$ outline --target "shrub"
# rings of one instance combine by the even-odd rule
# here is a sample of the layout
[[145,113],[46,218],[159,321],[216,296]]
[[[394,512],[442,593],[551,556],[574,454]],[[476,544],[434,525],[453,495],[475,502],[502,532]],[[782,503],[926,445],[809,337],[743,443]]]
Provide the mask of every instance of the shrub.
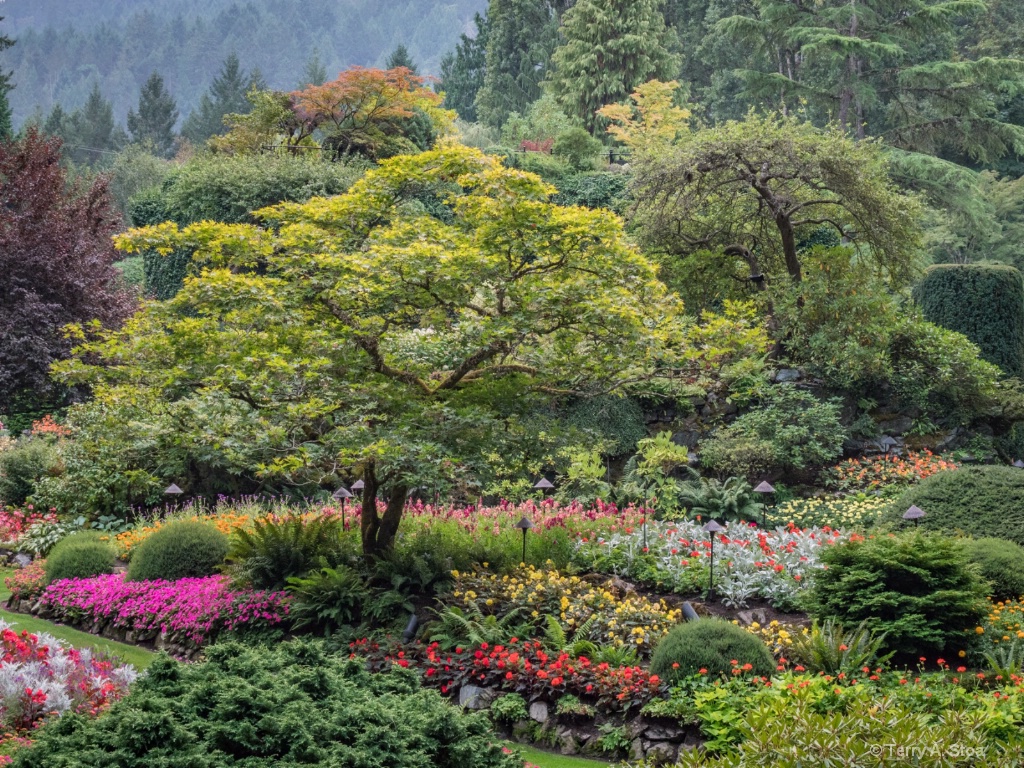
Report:
[[48,583],[66,579],[88,578],[96,575],[112,573],[116,557],[115,550],[109,542],[101,540],[100,533],[89,531],[81,531],[65,538],[56,544],[49,553],[45,566],[46,578]]
[[921,528],[939,531],[962,531],[978,537],[993,537],[1005,539],[1024,545],[1024,472],[1013,467],[993,466],[975,466],[933,475],[900,495],[883,516],[882,521],[895,526],[904,524],[900,516],[913,504],[925,511],[926,515],[918,523]]
[[295,597],[290,612],[296,630],[320,631],[327,635],[343,627],[359,624],[363,602],[369,593],[360,575],[351,568],[340,567],[336,569],[324,568],[314,572],[305,577],[293,577],[288,580],[288,589]]
[[37,560],[17,570],[10,576],[4,579],[4,583],[11,594],[11,603],[22,600],[33,600],[43,592],[46,586],[46,574],[44,561]]
[[589,134],[583,127],[571,127],[562,132],[556,137],[552,150],[554,154],[566,160],[572,169],[579,171],[593,170],[595,161],[603,146],[600,141]]
[[212,576],[223,562],[228,551],[228,538],[213,525],[188,521],[181,521],[166,525],[148,538],[133,553],[128,572],[128,579],[133,581],[156,580],[161,579],[170,581],[190,577]]
[[529,714],[525,699],[519,693],[509,693],[498,698],[491,705],[489,712],[491,718],[496,722],[510,724],[528,718]]
[[553,199],[556,204],[568,206],[578,205],[590,208],[604,208],[617,211],[623,207],[628,185],[629,176],[622,173],[600,172],[577,173],[559,180],[557,184],[558,192]]
[[144,765],[223,767],[233,766],[307,766],[311,768],[364,765],[399,766],[406,768],[521,768],[522,758],[506,752],[490,730],[485,715],[462,713],[443,700],[437,692],[421,689],[414,673],[400,669],[372,675],[360,661],[330,655],[317,643],[295,641],[266,649],[230,643],[208,649],[206,662],[185,665],[166,658],[158,659],[127,696],[97,720],[67,719],[40,733],[35,745],[15,756],[15,766],[45,768],[72,764],[86,768],[133,768]]
[[54,471],[58,464],[56,447],[51,441],[36,437],[28,437],[17,441],[12,448],[0,453],[0,501],[12,505],[22,505],[34,491],[36,482]]
[[930,653],[961,650],[965,643],[965,631],[974,629],[986,612],[985,597],[987,586],[969,562],[962,542],[950,537],[914,533],[845,542],[823,550],[820,558],[826,568],[815,573],[808,600],[812,613],[822,619],[834,619],[845,626],[860,625],[877,633],[886,633],[884,648],[898,653],[906,660]]
[[[656,647],[651,662],[651,672],[670,682],[699,674],[705,669],[708,676],[730,676],[736,667],[753,674],[769,676],[774,673],[776,665],[771,653],[761,640],[742,628],[723,619],[715,618],[704,618],[679,625],[671,630]],[[744,669],[749,663],[750,669]]]
[[928,321],[964,335],[978,346],[984,359],[998,366],[1010,376],[1024,376],[1024,279],[1016,268],[1004,265],[986,264],[941,264],[930,267],[914,290],[914,297]]
[[250,584],[259,589],[283,589],[290,578],[303,576],[319,565],[336,565],[341,546],[342,521],[337,517],[324,517],[308,520],[294,515],[281,518],[272,518],[255,522],[251,530],[238,529],[232,537],[229,555],[237,580]]
[[990,596],[995,600],[1015,600],[1024,595],[1024,547],[1012,542],[995,538],[982,538],[966,542],[967,552],[971,561],[978,565],[981,574],[991,585]]

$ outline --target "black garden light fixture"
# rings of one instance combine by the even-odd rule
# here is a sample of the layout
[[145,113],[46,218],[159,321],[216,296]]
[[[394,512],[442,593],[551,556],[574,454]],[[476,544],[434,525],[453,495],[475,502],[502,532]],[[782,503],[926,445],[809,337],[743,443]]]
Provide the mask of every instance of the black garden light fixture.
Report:
[[351,485],[351,490],[360,494],[361,494],[365,486],[363,479],[359,479]]
[[533,485],[534,489],[545,491],[552,489],[556,486],[552,483],[544,477],[543,477]]
[[762,503],[762,529],[766,530],[767,501],[767,497],[771,494],[775,493],[775,488],[766,481],[763,481],[752,490],[756,493],[761,494],[764,499]]
[[527,532],[534,527],[534,525],[531,520],[524,515],[520,521],[515,524],[515,528],[520,529],[522,532],[523,539],[522,550],[522,562],[525,566],[526,560],[526,554]]
[[714,595],[713,588],[714,564],[714,544],[715,534],[725,531],[726,529],[716,521],[712,519],[708,523],[703,526],[703,530],[710,534],[710,567],[709,586],[707,596],[707,600],[712,600]]
[[336,500],[340,501],[342,506],[343,530],[347,530],[346,509],[346,504],[348,499],[353,497],[353,494],[343,486],[340,486],[331,496]]
[[172,482],[163,492],[165,496],[171,496],[176,497],[181,495],[185,492],[178,486]]
[[881,448],[884,452],[885,459],[888,460],[890,452],[899,447],[899,442],[891,436],[887,435],[881,438],[877,443],[879,448]]
[[927,515],[924,511],[915,505],[911,505],[902,516],[904,520],[913,520],[916,528],[919,524],[920,519]]

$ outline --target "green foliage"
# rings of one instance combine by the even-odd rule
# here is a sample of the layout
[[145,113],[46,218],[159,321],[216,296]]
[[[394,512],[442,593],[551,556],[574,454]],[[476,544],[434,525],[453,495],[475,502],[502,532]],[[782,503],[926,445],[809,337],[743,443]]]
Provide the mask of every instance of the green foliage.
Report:
[[306,520],[297,514],[254,522],[251,530],[239,529],[232,535],[228,557],[233,574],[238,581],[249,584],[258,589],[282,590],[291,578],[304,576],[319,565],[336,566],[340,550],[341,519],[325,517]]
[[697,473],[688,465],[689,453],[686,446],[673,443],[671,431],[662,431],[652,438],[645,438],[637,441],[637,454],[627,462],[617,493],[625,500],[648,503],[656,499],[659,512],[670,514],[679,510],[682,504],[680,497],[683,491],[683,483],[680,476],[695,480]]
[[733,660],[741,667],[747,664],[752,664],[751,674],[770,676],[774,673],[776,664],[769,650],[759,638],[727,620],[717,618],[703,618],[681,624],[673,628],[656,646],[651,663],[651,672],[670,682],[678,681],[699,674],[703,668],[710,677],[729,677],[734,669]]
[[462,33],[455,50],[446,54],[440,62],[440,81],[438,85],[439,91],[445,94],[444,106],[456,111],[462,120],[473,123],[477,121],[476,97],[484,83],[488,37],[490,25],[489,16],[476,13],[473,20],[477,32],[473,37]]
[[502,126],[501,133],[501,143],[508,147],[519,148],[524,141],[539,144],[556,141],[557,137],[577,126],[577,123],[567,116],[555,98],[547,93],[529,105],[529,109],[522,112],[513,112]]
[[752,487],[744,478],[730,477],[723,482],[716,479],[701,478],[698,485],[685,487],[679,498],[681,503],[687,507],[691,516],[699,515],[719,521],[740,522],[747,522],[759,519],[762,507]]
[[145,284],[145,273],[144,258],[135,256],[114,263],[114,267],[118,269],[121,273],[121,278],[126,285],[141,292],[144,288]]
[[582,717],[593,718],[597,712],[592,705],[582,703],[575,695],[568,694],[559,698],[556,704],[555,711],[557,716]]
[[288,590],[294,597],[289,614],[296,631],[304,630],[323,633],[328,635],[346,626],[353,626],[359,624],[363,603],[370,594],[359,573],[349,567],[339,566],[335,568],[321,568],[304,577],[292,577],[288,579]]
[[961,531],[977,537],[993,537],[1012,541],[1024,546],[1024,473],[1014,467],[998,466],[967,466],[951,472],[941,472],[906,490],[892,505],[882,518],[882,522],[894,526],[905,525],[901,515],[913,504],[925,511],[926,515],[918,521],[919,526],[927,530],[950,532]]
[[558,654],[565,653],[574,658],[584,656],[596,663],[601,663],[597,659],[599,648],[595,643],[587,639],[597,619],[597,615],[592,615],[575,628],[571,637],[567,634],[560,621],[554,615],[548,614],[545,617],[546,624],[544,632],[544,642],[554,652]]
[[593,170],[596,159],[602,148],[601,141],[591,136],[584,128],[574,127],[560,133],[556,138],[552,150],[554,154],[565,159],[574,170],[581,171]]
[[816,571],[809,595],[809,604],[815,617],[835,620],[845,626],[859,625],[874,632],[885,634],[884,649],[896,652],[904,660],[935,653],[956,652],[968,643],[966,632],[974,628],[986,612],[985,596],[988,587],[969,561],[962,543],[947,536],[914,533],[847,542],[822,549],[821,560],[826,569]]
[[846,433],[840,422],[840,403],[836,400],[822,402],[810,393],[789,384],[781,384],[772,388],[760,406],[742,415],[730,425],[722,428],[700,446],[701,465],[719,473],[753,477],[767,469],[800,470],[822,465],[841,455]]
[[468,601],[464,609],[458,606],[449,606],[436,613],[437,621],[433,626],[430,641],[439,643],[441,647],[447,650],[457,647],[471,647],[487,643],[492,645],[506,643],[512,637],[521,635],[526,623],[523,619],[526,610],[523,606],[512,609],[499,618],[496,614],[485,615],[475,601]]
[[38,557],[45,557],[50,550],[58,543],[76,532],[81,530],[86,521],[82,516],[73,520],[57,521],[51,522],[39,521],[31,525],[19,541],[19,548]]
[[580,205],[591,208],[605,208],[618,212],[624,207],[629,176],[623,173],[601,172],[577,173],[561,178],[554,185],[559,189],[553,200],[560,205]]
[[606,481],[607,469],[602,461],[600,452],[580,449],[572,452],[570,463],[564,476],[560,478],[554,498],[566,502],[575,500],[586,505],[592,504],[596,499],[609,500],[611,493],[611,485]]
[[488,711],[491,718],[498,723],[510,724],[527,719],[529,715],[527,704],[523,696],[517,693],[511,693],[500,696],[492,703]]
[[251,90],[262,86],[262,77],[258,70],[245,72],[236,53],[231,52],[222,63],[220,71],[213,80],[207,93],[203,94],[197,106],[188,116],[182,126],[181,135],[199,147],[209,138],[221,134],[226,130],[223,120],[227,114],[246,114],[252,108],[245,95]]
[[848,631],[834,619],[827,619],[821,623],[814,621],[807,635],[794,635],[792,644],[786,651],[786,655],[791,662],[803,665],[810,673],[822,673],[834,676],[844,673],[848,676],[860,674],[865,666],[874,669],[885,664],[891,657],[893,653],[884,654],[882,650],[886,635],[873,633],[866,622],[862,622],[854,629]]
[[945,328],[961,333],[978,346],[984,359],[998,366],[1010,376],[1024,376],[1024,278],[1015,267],[987,264],[945,264],[930,267],[914,292],[915,299],[927,320]]
[[148,537],[133,550],[127,576],[130,581],[161,580],[171,581],[183,578],[212,576],[223,562],[228,551],[228,538],[212,524],[189,521],[175,521],[167,524]]
[[992,538],[981,538],[968,541],[966,545],[969,559],[977,565],[982,575],[991,585],[990,596],[995,601],[1015,600],[1024,595],[1024,548],[1019,544],[1002,539]]
[[166,89],[162,76],[154,71],[141,89],[138,111],[130,110],[127,117],[128,129],[134,142],[151,148],[157,156],[166,157],[172,153],[174,145],[174,127],[179,116],[175,100]]
[[32,495],[38,481],[60,470],[57,446],[50,440],[39,437],[23,437],[8,449],[0,452],[0,501],[13,506],[20,506]]
[[506,755],[483,715],[465,714],[449,705],[437,692],[420,689],[416,674],[402,669],[374,674],[366,670],[364,661],[326,652],[321,644],[294,641],[265,648],[226,643],[207,648],[204,662],[184,665],[165,657],[157,660],[126,696],[97,719],[71,714],[38,734],[38,741],[15,757],[16,765],[52,768],[72,763],[83,768],[137,768],[142,765],[182,768],[226,768],[243,764],[256,768],[307,766],[311,768],[350,765],[401,766],[405,768],[519,768],[523,760],[514,754]]
[[604,395],[578,400],[568,408],[565,421],[571,426],[594,433],[607,447],[607,452],[613,456],[620,456],[634,451],[638,441],[647,436],[643,411],[635,400],[625,397]]
[[82,531],[68,536],[57,543],[48,553],[45,563],[46,579],[48,583],[64,579],[85,578],[113,572],[116,555],[114,548],[108,541],[102,541],[99,532]]

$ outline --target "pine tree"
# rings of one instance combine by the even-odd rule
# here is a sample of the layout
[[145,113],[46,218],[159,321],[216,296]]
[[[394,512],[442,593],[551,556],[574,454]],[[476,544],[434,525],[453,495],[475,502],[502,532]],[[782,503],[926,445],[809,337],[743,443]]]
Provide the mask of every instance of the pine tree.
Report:
[[115,122],[112,103],[103,97],[98,84],[94,82],[93,87],[84,106],[69,115],[64,115],[62,110],[54,109],[46,123],[45,130],[63,139],[65,155],[75,163],[93,167],[105,165],[128,141],[124,130]]
[[137,113],[133,110],[129,111],[127,118],[128,129],[135,143],[148,143],[157,155],[167,156],[173,151],[174,141],[174,127],[179,115],[174,99],[166,89],[162,77],[155,71],[142,88]]
[[312,85],[316,86],[324,84],[327,80],[328,75],[326,67],[320,57],[319,50],[314,50],[311,57],[304,66],[303,72],[297,89],[301,90]]
[[550,78],[556,97],[567,113],[580,119],[592,133],[601,123],[595,112],[605,105],[622,101],[638,86],[653,79],[669,80],[679,72],[679,60],[669,52],[678,42],[673,32],[667,29],[662,9],[663,0],[579,0],[564,16],[562,30],[564,41],[552,55],[554,70]]
[[[11,141],[14,136],[11,107],[6,95],[14,88],[11,79],[11,73],[0,70],[0,141]],[[6,35],[0,35],[0,52],[13,46],[15,41]],[[1,23],[4,17],[0,17]]]
[[511,113],[525,114],[531,104],[541,96],[541,85],[548,73],[551,54],[558,44],[558,32],[561,15],[571,4],[570,0],[490,0],[488,12],[489,26],[483,85],[478,92],[476,102],[478,119],[497,128],[503,125]]
[[252,107],[245,96],[251,88],[262,89],[266,87],[258,70],[254,70],[247,75],[242,70],[238,56],[232,52],[226,59],[219,74],[212,82],[209,91],[202,96],[198,108],[189,115],[182,128],[182,135],[195,144],[201,144],[212,136],[225,133],[226,129],[223,123],[224,116],[228,114],[248,114]]
[[394,69],[399,67],[403,67],[408,69],[415,75],[419,74],[417,66],[412,59],[408,50],[404,44],[399,44],[386,59],[385,69]]
[[476,97],[483,85],[486,68],[486,52],[490,25],[487,17],[476,13],[474,21],[478,33],[472,38],[463,33],[454,52],[450,52],[443,57],[440,66],[441,75],[438,90],[445,94],[445,106],[456,111],[463,120],[473,122],[477,121]]

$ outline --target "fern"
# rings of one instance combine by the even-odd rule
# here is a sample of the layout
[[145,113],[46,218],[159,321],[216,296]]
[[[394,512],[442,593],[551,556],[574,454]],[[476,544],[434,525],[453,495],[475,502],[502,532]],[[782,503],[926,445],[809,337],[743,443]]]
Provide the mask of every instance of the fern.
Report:
[[559,653],[565,653],[572,657],[585,656],[592,659],[598,652],[598,646],[588,638],[596,620],[596,614],[590,617],[576,628],[571,638],[567,636],[565,630],[556,618],[551,615],[546,615],[545,642],[548,647]]
[[442,611],[435,611],[438,621],[430,638],[432,642],[438,642],[443,648],[448,649],[460,646],[476,646],[484,643],[497,644],[506,642],[509,638],[522,633],[523,625],[516,622],[525,609],[520,606],[499,619],[497,616],[484,614],[475,601],[469,601],[464,610],[457,606],[449,607]]
[[341,522],[336,518],[327,517],[305,520],[298,516],[291,515],[283,518],[271,519],[256,522],[251,531],[240,529],[233,536],[228,558],[233,567],[235,578],[257,588],[278,590],[285,587],[289,578],[303,576],[322,563],[336,566],[340,553]]
[[844,672],[849,673],[856,672],[866,666],[875,667],[888,661],[894,653],[880,654],[886,638],[885,633],[876,635],[867,627],[867,621],[861,622],[853,631],[847,631],[833,619],[828,619],[822,624],[814,622],[810,632],[795,639],[788,654],[794,659],[798,659],[811,671],[834,675]]

